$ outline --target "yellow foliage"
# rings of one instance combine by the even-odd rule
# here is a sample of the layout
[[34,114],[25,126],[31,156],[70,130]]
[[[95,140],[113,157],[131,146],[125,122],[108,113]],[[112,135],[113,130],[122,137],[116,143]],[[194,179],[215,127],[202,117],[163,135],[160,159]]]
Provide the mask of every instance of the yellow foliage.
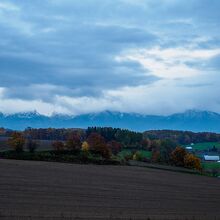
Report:
[[137,160],[137,157],[136,153],[134,154],[132,159],[135,160]]
[[85,152],[89,151],[89,147],[90,148],[88,143],[85,141],[82,143],[81,150]]
[[187,154],[184,159],[184,163],[185,167],[193,169],[201,170],[202,168],[201,164],[200,159],[196,157],[192,154]]

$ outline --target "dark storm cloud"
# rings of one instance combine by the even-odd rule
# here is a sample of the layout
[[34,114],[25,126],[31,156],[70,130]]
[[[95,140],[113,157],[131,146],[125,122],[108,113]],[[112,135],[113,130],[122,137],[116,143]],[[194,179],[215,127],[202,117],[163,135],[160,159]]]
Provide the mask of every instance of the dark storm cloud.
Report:
[[[153,73],[151,64],[155,67],[159,66],[159,71],[163,71],[161,64],[165,66],[164,72],[175,69],[175,64],[177,71],[186,71],[180,64],[197,71],[219,71],[219,56],[204,59],[188,58],[179,56],[177,60],[170,60],[169,55],[150,57],[152,62],[148,68],[136,60],[117,60],[119,56],[133,50],[160,48],[159,51],[178,48],[178,54],[185,47],[188,57],[193,50],[205,49],[204,50],[218,49],[220,45],[219,27],[220,23],[220,0],[192,0],[188,1],[168,0],[104,0],[92,0],[74,1],[70,0],[18,1],[2,0],[0,4],[0,98],[3,93],[5,99],[40,100],[53,104],[57,96],[78,98],[82,97],[97,98],[104,97],[109,90],[120,90],[131,87],[149,86],[161,80],[160,75]],[[194,78],[190,85],[191,88],[197,88],[201,85],[212,85],[208,82],[204,83]],[[157,99],[157,95],[152,95],[152,100]],[[174,95],[178,96],[177,88]],[[5,88],[2,94],[1,87]],[[127,105],[123,104],[125,111]],[[159,105],[154,105],[157,110]],[[170,96],[175,92],[169,92]],[[170,85],[169,90],[173,90]],[[173,97],[165,97],[167,99]]]
[[[0,59],[0,76],[2,79],[0,83],[0,87],[10,88],[7,97],[29,98],[39,96],[33,95],[34,91],[25,91],[31,89],[33,84],[50,84],[56,87],[65,87],[65,89],[53,91],[53,94],[62,94],[66,91],[69,96],[85,95],[89,96],[94,95],[100,95],[103,90],[126,86],[132,86],[151,83],[157,78],[150,75],[140,64],[133,62],[125,62],[119,63],[115,60],[115,56],[124,48],[130,48],[138,46],[148,46],[157,40],[156,36],[143,29],[135,27],[124,27],[119,25],[88,23],[84,23],[80,15],[71,15],[64,18],[55,15],[50,21],[50,16],[35,16],[28,21],[32,23],[23,23],[24,27],[19,31],[4,25],[2,39],[8,39],[5,44],[1,46]],[[27,28],[27,25],[30,30],[30,34],[21,31]],[[22,8],[31,6],[23,3]],[[54,20],[58,20],[58,25],[54,24]],[[18,86],[21,92],[16,91]],[[44,95],[40,92],[42,100]],[[77,22],[73,19],[77,16]],[[59,23],[59,19],[65,23]],[[32,7],[39,7],[37,4]],[[44,97],[48,98],[48,93]],[[77,7],[77,3],[73,8]]]

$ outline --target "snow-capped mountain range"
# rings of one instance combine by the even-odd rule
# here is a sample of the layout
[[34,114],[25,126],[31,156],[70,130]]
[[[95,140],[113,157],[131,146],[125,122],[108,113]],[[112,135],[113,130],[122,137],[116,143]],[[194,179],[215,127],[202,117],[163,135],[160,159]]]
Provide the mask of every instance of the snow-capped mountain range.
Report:
[[99,126],[116,127],[129,129],[137,131],[141,131],[157,129],[188,130],[197,132],[201,131],[220,132],[220,114],[207,111],[189,110],[183,113],[174,114],[167,116],[144,115],[132,113],[127,113],[106,111],[98,113],[91,114],[87,114],[76,116],[71,116],[58,114],[54,114],[50,117],[48,116],[42,115],[35,111],[33,112],[28,112],[12,114],[7,115],[0,113],[0,127],[8,128],[11,129],[22,130],[28,127],[39,128],[46,128],[50,127],[59,128],[86,128],[89,126]]

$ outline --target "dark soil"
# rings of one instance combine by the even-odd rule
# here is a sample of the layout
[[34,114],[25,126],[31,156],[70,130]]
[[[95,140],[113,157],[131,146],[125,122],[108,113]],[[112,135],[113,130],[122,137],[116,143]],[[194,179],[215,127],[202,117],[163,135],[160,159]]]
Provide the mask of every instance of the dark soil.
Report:
[[137,167],[122,166],[86,165],[68,164],[48,162],[5,160],[0,160],[0,219],[46,219],[101,219],[141,219],[145,220],[160,219],[182,219],[195,220],[205,219],[209,220],[216,219],[220,219],[220,179],[195,175]]

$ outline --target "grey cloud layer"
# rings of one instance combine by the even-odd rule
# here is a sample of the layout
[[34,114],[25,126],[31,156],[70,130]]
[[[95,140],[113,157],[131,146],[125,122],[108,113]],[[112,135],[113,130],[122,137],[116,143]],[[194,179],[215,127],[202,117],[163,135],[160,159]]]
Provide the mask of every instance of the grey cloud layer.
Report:
[[[147,46],[156,40],[156,36],[143,29],[132,27],[125,27],[118,25],[112,25],[84,24],[83,19],[81,15],[67,16],[64,13],[65,18],[57,16],[50,19],[50,17],[38,16],[33,19],[31,15],[29,21],[33,29],[33,35],[24,35],[11,28],[7,28],[3,29],[3,39],[8,39],[6,43],[2,47],[0,55],[0,75],[2,79],[0,86],[10,88],[7,97],[31,98],[34,92],[30,88],[37,88],[31,84],[50,84],[59,87],[67,87],[61,91],[68,91],[67,95],[96,95],[101,94],[102,90],[124,86],[132,86],[149,83],[157,79],[152,76],[137,63],[131,62],[117,63],[114,58],[123,48],[139,46]],[[60,94],[60,88],[52,94]],[[23,93],[16,91],[18,85]],[[77,4],[71,8],[74,9],[78,8]],[[58,25],[53,23],[58,19]],[[30,4],[23,6],[29,8]],[[43,33],[45,29],[49,33]],[[41,92],[41,98],[45,99]],[[52,27],[47,29],[47,25]],[[28,94],[26,90],[31,90]],[[39,91],[35,90],[36,94]],[[37,94],[32,97],[37,97]],[[25,88],[21,89],[23,85]]]
[[[214,49],[220,47],[220,36],[219,32],[220,18],[220,0],[191,0],[186,2],[178,0],[118,0],[114,1],[108,0],[86,0],[82,1],[60,0],[32,1],[5,1],[0,2],[0,26],[1,30],[0,39],[0,87],[4,88],[4,99],[37,100],[53,104],[58,96],[77,98],[83,97],[98,98],[104,98],[109,91],[142,86],[146,87],[163,80],[138,62],[130,60],[120,62],[115,58],[122,53],[134,49],[147,49],[158,47],[165,49],[169,48]],[[209,60],[204,60],[204,66],[201,61],[193,60],[185,63],[189,68],[193,66],[199,70],[201,66],[208,71],[219,71],[219,55]],[[200,79],[193,78],[191,85],[203,85]],[[212,86],[211,81],[204,84]],[[152,95],[152,99],[156,99],[157,95]],[[111,102],[106,106],[111,108]],[[124,104],[124,111],[126,111],[126,104]],[[189,84],[187,78],[186,86]]]

